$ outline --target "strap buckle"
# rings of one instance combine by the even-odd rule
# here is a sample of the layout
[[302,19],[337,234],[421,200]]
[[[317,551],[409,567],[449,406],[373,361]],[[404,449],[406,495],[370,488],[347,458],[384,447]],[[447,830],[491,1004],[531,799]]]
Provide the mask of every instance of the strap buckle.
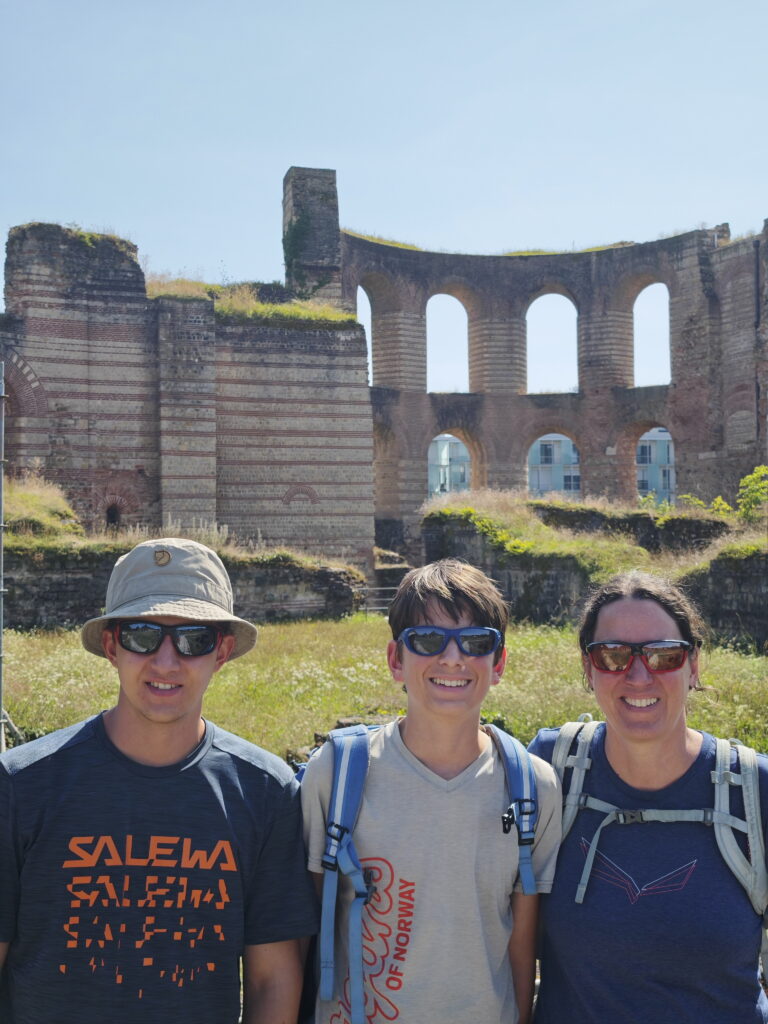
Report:
[[645,823],[644,812],[641,810],[618,810],[616,813],[616,821],[621,824]]
[[[528,815],[534,815],[536,812],[536,801],[531,798],[521,798],[509,805],[508,810],[501,815],[503,833],[508,835],[513,826],[517,826],[519,819]],[[533,842],[533,838],[523,838],[521,834],[519,841],[520,844],[527,845]]]
[[[345,835],[349,833],[349,829],[334,822],[329,822],[326,829],[326,834],[329,840],[337,846],[342,842]],[[321,859],[321,865],[327,870],[338,871],[337,856],[327,848]]]
[[363,871],[363,878],[366,888],[367,894],[363,905],[368,905],[371,901],[373,897],[377,892],[377,887],[373,883],[373,868],[365,868]]

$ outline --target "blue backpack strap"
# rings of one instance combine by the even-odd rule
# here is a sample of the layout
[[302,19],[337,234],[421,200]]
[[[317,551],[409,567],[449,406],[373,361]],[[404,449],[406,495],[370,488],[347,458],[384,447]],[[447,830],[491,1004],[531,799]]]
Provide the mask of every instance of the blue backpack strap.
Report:
[[503,764],[510,803],[502,818],[503,831],[508,834],[514,825],[517,831],[519,856],[519,874],[524,894],[535,895],[537,891],[532,862],[532,852],[538,815],[535,774],[530,754],[516,738],[492,725],[486,727],[498,750]]
[[363,871],[351,837],[360,808],[369,764],[369,727],[360,724],[331,731],[328,738],[334,749],[333,782],[326,827],[327,839],[322,860],[324,871],[320,940],[320,997],[324,1000],[332,999],[334,983],[334,930],[339,871],[348,876],[354,886],[355,896],[350,910],[349,937],[351,1008],[352,1024],[364,1024],[364,1002],[362,936],[362,910],[375,891],[368,872]]

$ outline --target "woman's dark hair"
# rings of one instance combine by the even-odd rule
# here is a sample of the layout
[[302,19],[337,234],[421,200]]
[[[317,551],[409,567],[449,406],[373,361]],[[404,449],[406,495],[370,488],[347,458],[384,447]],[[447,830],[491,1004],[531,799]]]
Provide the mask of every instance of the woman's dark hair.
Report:
[[591,594],[583,608],[578,633],[579,646],[584,654],[588,644],[593,640],[599,611],[607,605],[625,598],[655,601],[676,622],[682,638],[697,647],[701,647],[707,639],[707,628],[701,615],[693,603],[679,587],[668,580],[639,570],[634,570],[614,576]]

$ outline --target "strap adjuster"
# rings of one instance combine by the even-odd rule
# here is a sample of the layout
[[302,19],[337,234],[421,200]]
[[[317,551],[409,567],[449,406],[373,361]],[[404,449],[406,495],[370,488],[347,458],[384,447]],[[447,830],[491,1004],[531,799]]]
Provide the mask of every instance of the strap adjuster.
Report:
[[363,905],[368,905],[377,891],[377,887],[373,883],[373,877],[374,873],[372,868],[365,868],[363,871],[363,879],[365,883],[367,894]]
[[[509,834],[513,826],[518,825],[518,819],[527,816],[535,815],[537,807],[536,801],[531,798],[521,798],[509,805],[508,810],[501,815],[502,825],[504,834]],[[524,839],[521,834],[519,841],[522,844],[526,845],[533,842],[532,838]]]
[[621,824],[645,823],[644,812],[641,810],[620,810],[616,812],[616,821]]

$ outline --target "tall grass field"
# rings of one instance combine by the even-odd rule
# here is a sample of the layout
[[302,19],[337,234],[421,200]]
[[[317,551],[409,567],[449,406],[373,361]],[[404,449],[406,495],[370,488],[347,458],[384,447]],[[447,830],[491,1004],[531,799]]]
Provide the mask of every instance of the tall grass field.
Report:
[[[404,711],[405,694],[390,678],[384,652],[390,635],[385,617],[358,615],[341,621],[303,622],[261,626],[255,650],[226,666],[211,682],[204,708],[205,715],[218,724],[282,756],[312,744],[315,732],[331,729],[340,718],[393,716]],[[107,661],[84,652],[76,631],[22,633],[6,629],[4,636],[4,705],[15,724],[29,736],[36,736],[78,721],[115,703],[118,677]],[[572,629],[512,624],[507,633],[509,660],[501,683],[491,690],[486,701],[487,718],[498,719],[526,743],[541,726],[558,725],[586,710],[600,717],[593,697],[584,689],[575,635]],[[735,738],[768,753],[768,717],[766,713],[768,658],[717,647],[702,656],[702,682],[711,689],[691,696],[690,724],[722,736]]]

